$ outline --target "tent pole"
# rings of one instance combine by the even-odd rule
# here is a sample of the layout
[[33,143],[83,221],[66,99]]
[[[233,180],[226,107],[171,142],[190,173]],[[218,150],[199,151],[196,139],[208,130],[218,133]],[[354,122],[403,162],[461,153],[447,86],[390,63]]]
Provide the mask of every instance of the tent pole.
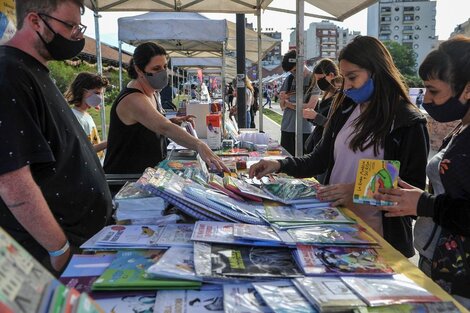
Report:
[[262,78],[262,59],[261,44],[262,46],[261,39],[261,7],[260,5],[261,1],[257,0],[257,23],[258,45],[258,67],[257,65],[258,72],[257,76],[258,80],[258,91],[259,89],[258,96],[259,118],[259,131],[262,132],[264,131],[263,124],[263,101]]
[[247,116],[246,111],[247,113],[246,96],[245,98],[246,91],[245,76],[246,78],[245,47],[245,14],[236,13],[236,42],[237,64],[237,105],[238,125],[239,129],[242,128],[247,128],[248,122],[246,119]]
[[[98,11],[94,11],[95,30],[95,34],[96,40],[95,39],[96,46],[96,50],[97,68],[98,74],[102,75],[103,71],[101,53],[101,44],[100,40],[99,23],[99,19],[102,15],[99,15]],[[106,140],[107,136],[106,129],[106,109],[104,104],[104,100],[103,98],[101,105],[100,115],[101,119],[102,139]]]
[[225,53],[226,45],[224,41],[222,44],[222,66],[221,70],[222,86],[222,104],[223,102],[222,110],[224,110],[224,115],[225,113],[225,93],[226,79],[225,74],[226,76],[226,69],[225,71],[226,65],[226,57]]
[[296,129],[295,152],[295,156],[299,157],[303,155],[303,113],[303,96],[304,74],[304,4],[304,0],[296,0],[296,47],[297,51],[296,76]]
[[122,41],[120,40],[118,41],[119,57],[119,85],[120,91],[122,90],[123,86],[123,72],[122,55]]

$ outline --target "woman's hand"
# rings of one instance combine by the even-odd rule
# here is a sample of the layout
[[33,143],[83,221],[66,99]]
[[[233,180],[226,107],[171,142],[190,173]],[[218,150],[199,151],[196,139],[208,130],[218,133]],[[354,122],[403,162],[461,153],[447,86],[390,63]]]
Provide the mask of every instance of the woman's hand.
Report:
[[335,207],[340,206],[349,208],[353,208],[353,203],[354,183],[348,184],[336,184],[324,186],[320,188],[317,193],[318,200],[332,202],[331,206]]
[[255,178],[260,179],[264,176],[271,173],[278,172],[280,168],[280,164],[278,161],[268,160],[261,160],[261,161],[257,163],[252,165],[249,169],[249,176],[250,178],[257,177]]
[[398,181],[398,186],[402,188],[379,188],[379,194],[374,196],[375,199],[380,200],[394,202],[396,205],[388,206],[378,206],[377,208],[383,211],[388,211],[385,215],[387,217],[408,216],[407,215],[417,216],[417,207],[418,201],[421,195],[424,191],[405,182],[400,179]]
[[200,141],[199,142],[197,147],[197,151],[201,157],[211,169],[212,168],[214,167],[218,169],[218,171],[229,172],[231,171],[228,168],[222,161],[204,142]]
[[315,119],[318,113],[313,109],[311,108],[305,108],[307,109],[303,109],[303,117],[306,119],[311,119],[311,120]]

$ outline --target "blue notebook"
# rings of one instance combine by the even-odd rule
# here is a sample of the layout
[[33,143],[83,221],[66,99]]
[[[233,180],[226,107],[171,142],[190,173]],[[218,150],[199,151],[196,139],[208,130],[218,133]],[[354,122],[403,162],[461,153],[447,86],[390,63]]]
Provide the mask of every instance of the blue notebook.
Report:
[[237,222],[242,222],[252,224],[265,224],[257,215],[248,211],[243,209],[242,207],[238,207],[233,205],[229,207],[216,202],[211,200],[211,196],[214,197],[222,197],[225,195],[220,195],[213,191],[201,188],[190,186],[184,186],[183,189],[183,194],[189,198],[207,207],[208,210],[219,212],[228,218],[233,219]]

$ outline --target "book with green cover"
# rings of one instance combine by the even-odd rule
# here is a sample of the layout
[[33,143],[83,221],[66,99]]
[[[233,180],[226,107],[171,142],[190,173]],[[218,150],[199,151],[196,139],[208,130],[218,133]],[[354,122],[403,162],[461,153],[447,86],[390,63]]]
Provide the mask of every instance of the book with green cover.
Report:
[[186,280],[151,278],[147,276],[146,271],[149,267],[157,262],[163,255],[166,250],[131,250],[129,251],[119,251],[114,260],[106,270],[94,283],[92,287],[92,291],[107,290],[143,290],[166,289],[186,289],[199,288],[202,283],[195,281],[188,281]]
[[400,165],[400,161],[384,160],[360,159],[359,162],[356,178],[353,197],[353,203],[366,204],[378,206],[390,205],[394,204],[388,201],[378,200],[374,199],[374,195],[378,194],[378,188],[397,188]]

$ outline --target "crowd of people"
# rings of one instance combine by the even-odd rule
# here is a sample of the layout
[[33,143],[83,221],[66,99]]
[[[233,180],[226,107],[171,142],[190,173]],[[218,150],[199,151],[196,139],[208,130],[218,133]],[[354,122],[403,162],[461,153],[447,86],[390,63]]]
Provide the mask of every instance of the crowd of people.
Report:
[[[456,37],[445,42],[429,54],[419,68],[419,74],[426,88],[419,101],[424,110],[438,122],[461,121],[456,129],[445,139],[439,152],[428,162],[429,138],[425,115],[410,101],[405,84],[389,52],[379,40],[368,36],[357,36],[339,53],[338,64],[330,60],[320,60],[312,71],[303,65],[303,100],[305,155],[276,161],[263,160],[250,167],[248,175],[259,177],[276,172],[283,172],[296,177],[318,177],[323,184],[317,197],[338,206],[348,207],[406,257],[413,256],[416,248],[420,255],[419,267],[465,306],[470,309],[470,219],[469,138],[470,109],[470,38]],[[3,100],[0,110],[0,143],[0,226],[57,276],[81,244],[112,221],[112,198],[104,174],[142,173],[146,167],[154,166],[166,157],[167,138],[196,151],[209,166],[228,171],[218,156],[203,142],[188,134],[177,124],[192,120],[191,116],[166,119],[159,92],[168,85],[167,54],[164,48],[154,43],[143,43],[135,49],[128,72],[131,79],[112,104],[108,140],[101,143],[94,123],[87,110],[101,106],[108,81],[104,76],[90,73],[79,73],[63,97],[48,73],[48,61],[71,59],[83,49],[85,26],[80,23],[84,7],[82,0],[51,1],[17,0],[17,33],[0,48],[0,96]],[[358,161],[363,159],[400,160],[399,188],[381,189],[376,199],[390,201],[393,205],[382,206],[357,205],[352,200]],[[294,156],[296,96],[295,75],[297,67],[295,50],[284,55],[282,66],[289,75],[280,87],[278,96],[283,113],[281,129],[281,145]],[[260,88],[245,79],[246,127],[253,127]],[[238,92],[230,85],[227,91],[229,106],[236,108],[232,103]],[[103,166],[98,157],[106,149]],[[416,217],[415,235],[413,240],[412,222]],[[427,176],[432,187],[425,190]],[[272,90],[268,95],[266,104],[270,105]]]

